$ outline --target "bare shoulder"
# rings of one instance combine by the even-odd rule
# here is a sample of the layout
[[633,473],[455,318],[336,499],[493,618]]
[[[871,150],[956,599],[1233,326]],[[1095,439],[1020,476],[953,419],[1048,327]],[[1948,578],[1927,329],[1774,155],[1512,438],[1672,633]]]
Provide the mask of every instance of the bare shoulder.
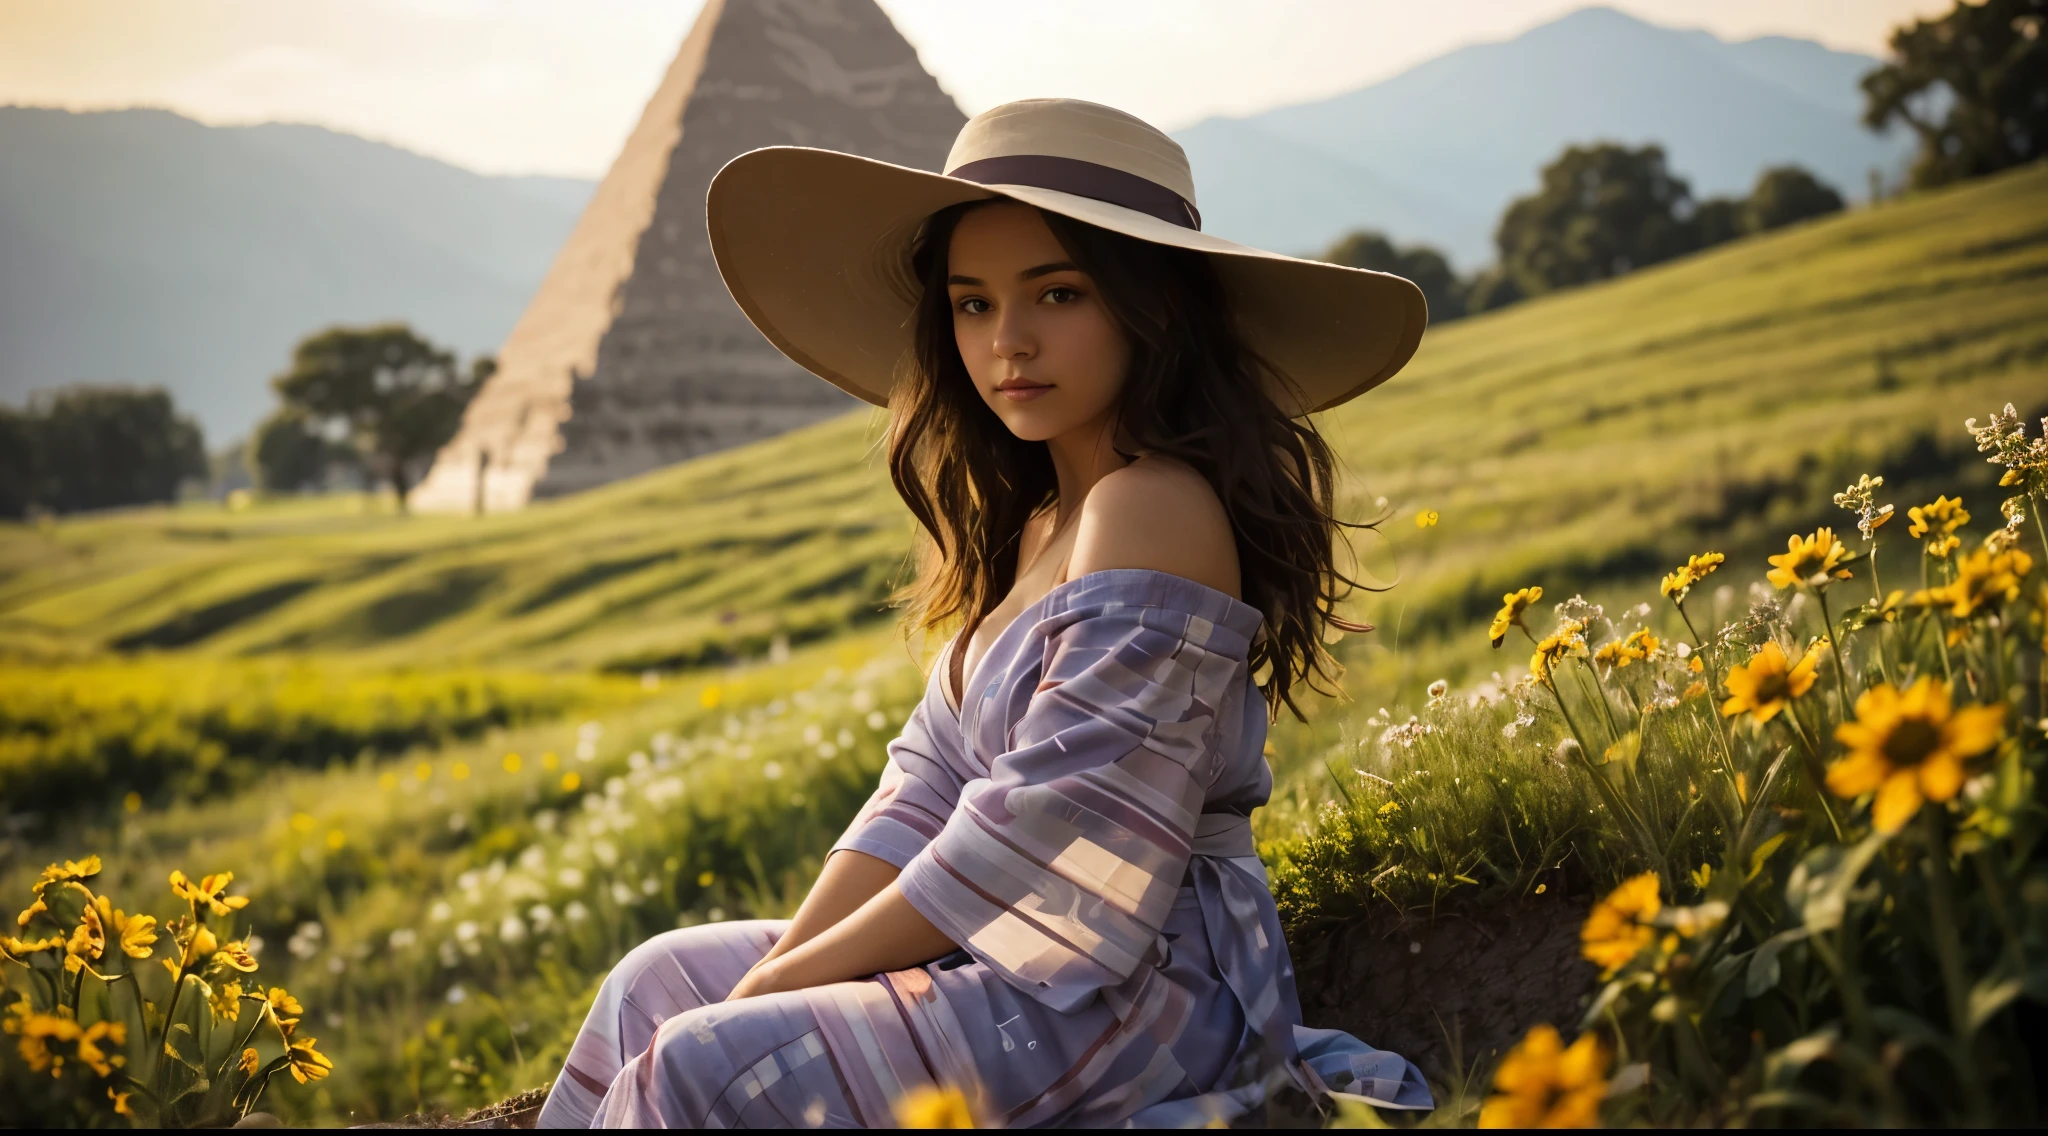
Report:
[[1183,463],[1164,457],[1144,457],[1100,480],[1084,501],[1068,574],[1070,578],[1110,569],[1147,569],[1180,576],[1239,597],[1240,575],[1233,530],[1219,497],[1204,477]]

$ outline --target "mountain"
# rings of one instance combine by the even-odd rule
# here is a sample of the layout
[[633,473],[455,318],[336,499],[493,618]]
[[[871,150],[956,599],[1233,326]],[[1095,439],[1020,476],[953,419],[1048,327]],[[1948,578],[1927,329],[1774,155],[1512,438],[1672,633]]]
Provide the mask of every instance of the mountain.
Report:
[[209,127],[160,109],[78,113],[52,109],[0,107],[0,401],[17,404],[31,391],[77,381],[162,384],[201,421],[214,446],[246,432],[271,406],[266,379],[284,368],[292,344],[305,333],[333,323],[404,319],[435,340],[469,353],[497,349],[576,220],[595,183],[548,177],[487,177],[384,144],[308,125]]
[[[1675,170],[1689,179],[1697,196],[1746,193],[1762,168],[1798,161],[1851,197],[1864,197],[1870,168],[1894,175],[1913,145],[1903,131],[1880,137],[1861,127],[1858,79],[1879,60],[1781,36],[1729,44],[1704,31],[1671,29],[1599,7],[1581,10],[1507,41],[1461,48],[1359,91],[1237,119],[1209,119],[1176,134],[1193,161],[1206,229],[1230,238],[1291,251],[1313,250],[1351,227],[1379,227],[1400,239],[1435,243],[1468,269],[1492,258],[1491,229],[1509,200],[1535,188],[1539,168],[1568,144],[1601,141],[1663,144]],[[1276,195],[1295,208],[1274,209]]]

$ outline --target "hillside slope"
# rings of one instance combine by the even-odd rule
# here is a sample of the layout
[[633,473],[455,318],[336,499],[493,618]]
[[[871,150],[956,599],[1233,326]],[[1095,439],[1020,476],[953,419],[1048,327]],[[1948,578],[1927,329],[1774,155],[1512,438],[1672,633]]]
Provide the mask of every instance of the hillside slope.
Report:
[[[1609,8],[1586,8],[1504,42],[1464,47],[1358,91],[1231,121],[1210,120],[1178,133],[1193,161],[1207,228],[1233,239],[1292,250],[1320,248],[1345,228],[1363,225],[1441,246],[1468,269],[1492,258],[1492,227],[1511,198],[1535,188],[1538,168],[1567,144],[1606,141],[1664,144],[1673,165],[1700,195],[1746,193],[1765,166],[1797,161],[1852,197],[1862,197],[1873,166],[1893,181],[1913,142],[1904,130],[1880,137],[1860,127],[1858,78],[1878,60],[1780,36],[1729,44],[1705,32],[1662,27]],[[1285,193],[1308,208],[1276,211],[1270,198]],[[1315,157],[1288,161],[1282,141]]]
[[[2037,407],[2048,395],[2048,167],[2038,167],[1733,244],[1697,257],[1452,325],[1427,337],[1414,365],[1381,390],[1324,418],[1348,471],[1344,493],[1354,516],[1384,494],[1398,511],[1381,541],[1366,537],[1367,567],[1402,584],[1362,604],[1387,629],[1452,629],[1486,613],[1504,588],[1537,581],[1554,591],[1652,574],[1706,540],[1757,550],[1795,523],[1812,523],[1817,489],[1885,469],[1902,495],[1916,475],[1984,472],[1959,423],[2009,401]],[[235,514],[204,505],[0,528],[0,651],[38,656],[152,648],[229,656],[312,650],[374,666],[471,662],[622,671],[760,654],[778,633],[799,642],[869,617],[902,566],[910,528],[873,456],[876,419],[867,412],[514,514],[475,519],[374,516],[350,499],[285,502]],[[1408,520],[1419,507],[1439,510],[1442,524],[1420,533]]]
[[247,430],[270,406],[266,378],[282,369],[297,338],[332,323],[405,319],[430,337],[469,352],[496,350],[580,213],[591,185],[561,178],[489,178],[386,145],[311,126],[209,127],[158,109],[91,113],[0,107],[0,373],[0,400],[17,401],[29,391],[80,381],[161,384],[200,419],[215,446]]

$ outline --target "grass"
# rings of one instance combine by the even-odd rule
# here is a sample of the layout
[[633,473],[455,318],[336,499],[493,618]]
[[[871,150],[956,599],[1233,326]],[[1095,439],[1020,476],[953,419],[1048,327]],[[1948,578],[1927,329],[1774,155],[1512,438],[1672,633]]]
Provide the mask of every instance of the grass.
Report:
[[[141,715],[173,724],[253,701],[234,677],[306,670],[323,683],[458,683],[465,674],[511,675],[507,705],[544,707],[378,744],[316,745],[265,761],[262,776],[165,794],[134,815],[86,817],[61,845],[21,836],[0,846],[0,890],[15,896],[47,857],[106,854],[112,892],[156,911],[168,870],[234,870],[250,895],[266,973],[300,995],[338,1070],[318,1085],[272,1095],[296,1120],[359,1121],[485,1103],[549,1077],[605,966],[644,936],[682,920],[787,912],[865,790],[920,681],[878,604],[902,566],[909,528],[874,458],[875,419],[860,414],[512,515],[398,518],[364,498],[266,502],[240,513],[198,504],[0,528],[0,652],[25,686],[99,674],[212,692],[142,704]],[[1989,474],[1957,426],[2007,401],[2040,402],[2048,377],[2048,169],[2035,168],[1718,249],[1706,255],[1453,325],[1431,335],[1410,371],[1324,422],[1347,466],[1346,498],[1359,514],[1388,497],[1389,520],[1360,546],[1367,568],[1399,585],[1358,604],[1381,631],[1343,643],[1349,698],[1274,732],[1281,791],[1258,828],[1289,925],[1297,935],[1384,904],[1421,912],[1546,888],[1600,888],[1640,859],[1599,817],[1603,802],[1558,764],[1559,722],[1539,709],[1507,739],[1517,706],[1463,703],[1527,650],[1490,653],[1473,627],[1510,587],[1541,583],[1555,602],[1579,590],[1620,618],[1664,570],[1711,543],[1754,574],[1786,530],[1829,519],[1826,497],[1861,471],[1885,473],[1902,511],[1921,487],[1963,490],[1987,514]],[[1682,762],[1678,714],[1647,729],[1639,778],[1668,801],[1701,776]],[[1707,831],[1677,812],[1653,818],[1676,863],[1695,857]],[[1736,594],[1704,591],[1694,607],[1725,621],[1747,606]],[[1441,676],[1459,688],[1458,706],[1427,707],[1421,687]],[[1439,732],[1384,739],[1412,713]],[[1414,527],[1419,509],[1441,512],[1436,528]]]

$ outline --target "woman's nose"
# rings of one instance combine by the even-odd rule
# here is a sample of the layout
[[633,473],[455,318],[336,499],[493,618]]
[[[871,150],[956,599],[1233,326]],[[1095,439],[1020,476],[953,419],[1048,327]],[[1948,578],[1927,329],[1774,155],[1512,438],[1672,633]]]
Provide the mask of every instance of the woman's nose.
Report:
[[1030,332],[1024,321],[1015,316],[1004,314],[998,321],[992,346],[997,357],[1008,359],[1028,359],[1034,355],[1036,347],[1035,338]]

